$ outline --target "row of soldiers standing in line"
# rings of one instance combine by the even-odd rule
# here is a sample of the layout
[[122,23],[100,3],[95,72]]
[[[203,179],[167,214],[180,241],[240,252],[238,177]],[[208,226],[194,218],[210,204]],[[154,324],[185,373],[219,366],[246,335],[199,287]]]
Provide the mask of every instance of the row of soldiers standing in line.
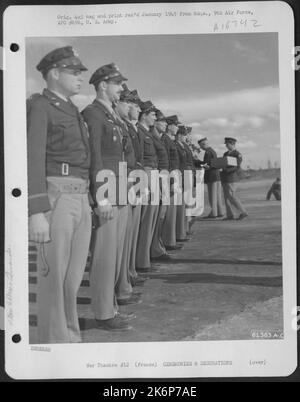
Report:
[[171,258],[167,251],[182,248],[177,242],[188,241],[188,224],[184,205],[113,205],[106,199],[96,201],[96,193],[101,183],[97,182],[97,173],[103,169],[110,169],[118,178],[119,162],[126,161],[129,169],[143,169],[150,178],[152,170],[194,169],[192,153],[185,140],[189,130],[179,123],[177,116],[165,117],[150,101],[141,102],[136,91],[130,91],[123,84],[126,79],[114,63],[99,67],[91,77],[89,83],[95,87],[96,97],[93,103],[85,108],[81,114],[69,98],[80,92],[83,71],[87,70],[71,46],[67,46],[48,53],[37,66],[48,86],[41,94],[34,94],[27,102],[28,157],[29,239],[36,243],[38,275],[37,290],[38,343],[64,343],[81,341],[76,299],[85,269],[91,240],[91,195],[98,221],[92,241],[92,257],[90,271],[90,284],[93,311],[97,328],[108,330],[129,330],[134,314],[120,313],[119,306],[141,302],[140,295],[132,289],[146,280],[142,273],[152,272],[151,260],[166,260]]

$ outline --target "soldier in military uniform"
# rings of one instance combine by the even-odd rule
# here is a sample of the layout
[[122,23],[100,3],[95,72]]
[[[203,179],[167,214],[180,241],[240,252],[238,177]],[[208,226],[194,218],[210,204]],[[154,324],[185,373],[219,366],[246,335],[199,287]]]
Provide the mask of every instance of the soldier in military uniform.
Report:
[[37,322],[39,343],[65,343],[81,341],[76,302],[78,292],[86,264],[91,232],[91,211],[88,198],[90,157],[87,129],[76,107],[70,100],[71,96],[79,93],[82,81],[82,71],[87,70],[70,45],[52,51],[43,58],[37,66],[47,84],[47,88],[40,94],[33,95],[27,102],[27,120],[28,172],[29,240],[37,244],[38,255],[37,260],[38,275],[37,288]]
[[[132,233],[134,221],[133,218],[133,211],[137,207],[129,204],[128,207],[128,219],[127,223],[124,247],[122,256],[120,273],[118,278],[116,281],[116,286],[115,288],[118,305],[124,305],[140,303],[141,301],[140,296],[133,292],[129,268],[133,234]],[[125,84],[123,84],[123,90],[120,95],[120,99],[116,104],[115,110],[117,114],[118,122],[122,131],[123,136],[124,150],[125,161],[127,162],[127,170],[128,174],[132,171],[138,168],[132,137],[131,137],[126,121],[128,118],[130,106],[128,101],[131,100],[131,93]],[[130,183],[127,190],[129,190]]]
[[[176,244],[176,225],[177,207],[174,203],[174,184],[171,187],[171,194],[170,205],[167,207],[165,219],[163,223],[162,230],[162,237],[163,243],[167,250],[176,250],[181,248],[181,245]],[[173,116],[166,117],[167,127],[166,133],[162,135],[161,138],[165,145],[168,153],[169,159],[169,168],[170,172],[174,172],[179,171],[180,164],[178,151],[175,142],[175,136],[178,130],[178,126],[179,122],[177,115],[171,115]]]
[[[165,175],[168,179],[169,175],[169,157],[167,149],[165,144],[160,137],[165,133],[167,125],[166,118],[160,110],[156,109],[156,120],[153,127],[151,131],[152,133],[158,161],[158,168],[161,175]],[[153,238],[151,246],[151,259],[157,261],[161,261],[170,260],[170,256],[167,251],[163,243],[162,236],[162,228],[168,206],[164,204],[162,199],[164,191],[168,191],[168,189],[165,189],[163,180],[161,180],[160,188],[161,194],[161,199],[159,209],[158,217],[156,222],[155,227]]]
[[224,157],[228,156],[237,158],[237,166],[229,167],[223,169],[221,173],[221,178],[223,189],[225,201],[227,218],[224,219],[229,220],[234,220],[234,214],[233,207],[235,207],[240,214],[238,220],[245,219],[248,215],[242,203],[236,194],[237,186],[239,179],[238,173],[241,168],[242,158],[242,154],[236,149],[236,145],[237,139],[230,137],[225,137],[225,144],[228,150],[224,153]]
[[[119,205],[118,193],[115,200],[110,196],[97,199],[97,191],[104,183],[97,181],[97,174],[105,168],[115,174],[117,185],[119,177],[119,162],[125,161],[123,135],[115,112],[113,108],[114,103],[118,101],[123,88],[122,84],[126,79],[115,64],[111,63],[98,68],[92,75],[89,82],[96,88],[96,98],[93,103],[84,109],[83,116],[88,126],[90,135],[92,192],[96,206],[96,212],[99,217],[99,226],[96,231],[91,266],[90,279],[92,306],[98,328],[108,330],[126,330],[131,329],[128,323],[127,317],[119,313],[115,292],[115,288],[120,272],[124,247],[128,215],[128,205]],[[113,196],[116,191],[115,185],[111,185],[115,188],[107,188]]]
[[[141,101],[136,90],[132,90],[127,97],[127,102],[129,105],[129,109],[128,116],[124,118],[127,125],[128,132],[132,142],[134,149],[136,165],[136,169],[143,169],[142,150],[138,134],[137,125],[139,115],[141,111],[139,105]],[[128,234],[129,260],[129,275],[132,286],[137,286],[142,284],[147,278],[144,277],[138,274],[136,270],[136,262],[137,246],[141,214],[141,204],[138,204],[132,207],[132,223]]]
[[[177,205],[176,228],[176,241],[180,242],[184,242],[190,240],[187,236],[187,223],[186,210],[184,196],[182,196],[182,201],[180,205]],[[181,172],[182,176],[182,182],[184,187],[184,171],[188,169],[188,164],[187,160],[188,160],[187,152],[184,145],[184,137],[186,133],[183,125],[180,125],[177,132],[175,142],[177,149],[179,157],[179,168]]]
[[[156,119],[155,108],[151,101],[140,102],[141,113],[139,117],[138,128],[138,133],[141,145],[143,165],[148,177],[149,188],[151,191],[151,184],[154,188],[156,183],[151,183],[151,170],[157,170],[158,166],[158,160],[154,143],[153,135],[151,134],[150,129],[153,126]],[[159,211],[159,205],[151,205],[151,193],[149,197],[148,205],[143,205],[142,208],[139,234],[138,239],[136,261],[137,267],[137,271],[144,272],[152,271],[150,259],[150,251],[154,233],[155,226]]]
[[183,135],[182,138],[182,143],[185,149],[186,153],[186,169],[190,174],[186,176],[186,182],[184,190],[188,192],[186,196],[188,199],[188,203],[185,208],[186,208],[186,223],[187,225],[186,230],[188,236],[190,234],[190,230],[192,223],[192,217],[189,213],[191,208],[195,206],[192,204],[192,200],[194,187],[195,175],[196,173],[193,154],[190,145],[190,135],[192,131],[192,127],[182,126]]
[[205,218],[222,218],[224,214],[222,202],[221,185],[220,173],[219,169],[214,168],[210,167],[212,159],[217,158],[217,154],[213,148],[209,146],[208,139],[205,137],[199,140],[198,143],[201,149],[205,151],[204,159],[203,160],[203,164],[205,171],[204,177],[204,181],[207,185],[209,202],[211,209],[210,214]]

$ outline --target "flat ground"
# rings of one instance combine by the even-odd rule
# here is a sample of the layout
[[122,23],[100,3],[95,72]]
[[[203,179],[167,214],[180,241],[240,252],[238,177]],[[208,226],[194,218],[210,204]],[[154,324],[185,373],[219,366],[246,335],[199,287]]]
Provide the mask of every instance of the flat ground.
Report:
[[[136,291],[142,291],[142,304],[122,307],[121,311],[135,313],[138,317],[131,322],[134,328],[130,331],[113,333],[96,329],[90,307],[88,280],[88,273],[86,273],[78,296],[78,305],[83,342],[108,342],[202,340],[222,340],[278,337],[282,336],[283,320],[282,311],[281,218],[281,203],[276,201],[265,202],[266,192],[274,179],[261,179],[255,181],[250,179],[241,182],[238,192],[249,213],[249,218],[242,221],[229,221],[197,220],[192,227],[193,234],[191,240],[185,244],[183,249],[173,253],[173,263],[154,264],[158,271],[150,275],[146,275],[150,278],[142,287],[136,287]],[[30,283],[30,319],[31,343],[36,341],[35,291],[36,281],[35,252],[31,246]]]

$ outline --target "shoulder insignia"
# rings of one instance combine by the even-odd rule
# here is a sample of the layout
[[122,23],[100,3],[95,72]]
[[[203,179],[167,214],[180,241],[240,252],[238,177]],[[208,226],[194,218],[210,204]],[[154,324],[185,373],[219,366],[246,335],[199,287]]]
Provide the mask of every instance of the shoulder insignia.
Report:
[[43,97],[43,95],[39,93],[34,93],[36,94],[32,94],[29,98],[26,99],[26,105],[27,113],[29,112],[33,104],[40,99],[44,98]]

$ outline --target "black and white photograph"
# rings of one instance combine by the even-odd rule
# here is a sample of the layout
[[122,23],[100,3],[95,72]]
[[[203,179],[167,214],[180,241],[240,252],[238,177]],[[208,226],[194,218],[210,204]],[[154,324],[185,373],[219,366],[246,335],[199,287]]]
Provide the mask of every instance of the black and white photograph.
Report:
[[[254,339],[262,336],[283,338],[280,141],[278,58],[278,35],[274,33],[244,34],[137,36],[57,38],[29,38],[26,43],[26,55],[28,146],[29,220],[33,243],[29,247],[30,320],[32,343],[103,342]],[[112,215],[92,231],[86,219],[90,218],[90,204],[94,209],[95,200],[87,201],[89,169],[98,163],[117,174],[120,162],[126,160],[128,169],[188,170],[204,169],[205,209],[201,215],[188,217],[183,205],[165,205],[115,206]],[[88,204],[75,210],[71,205],[70,187],[77,185],[78,179],[84,181],[84,200]],[[111,151],[111,143],[125,139],[129,142],[124,151],[117,147]],[[49,220],[40,222],[42,212]],[[48,230],[40,231],[44,223]]]
[[[290,63],[281,61],[284,40],[289,43],[291,30],[269,29],[265,3],[245,3],[200,4],[120,5],[120,12],[115,14],[116,5],[50,9],[46,27],[42,26],[47,14],[43,7],[35,8],[36,16],[41,9],[39,28],[25,29],[18,62],[11,60],[17,73],[23,64],[19,120],[9,119],[6,127],[7,145],[19,152],[21,169],[14,178],[23,178],[20,214],[24,226],[23,235],[15,231],[13,213],[9,230],[11,243],[7,244],[7,297],[12,303],[10,322],[13,332],[16,320],[24,324],[19,343],[26,341],[28,353],[43,366],[42,377],[47,371],[46,359],[65,359],[78,347],[69,376],[79,376],[76,360],[82,359],[85,376],[126,376],[150,374],[154,376],[188,376],[215,375],[218,370],[228,370],[229,375],[238,371],[238,352],[248,347],[257,352],[241,357],[240,376],[252,369],[257,376],[280,371],[279,359],[271,362],[272,350],[285,350],[295,342],[296,332],[291,323],[295,278],[295,204],[292,105],[292,70],[284,82],[282,71],[288,70]],[[22,279],[15,287],[23,289],[19,301],[14,298],[16,274],[13,262],[22,252],[27,257],[23,260]],[[274,25],[291,16],[285,6],[278,5],[274,13]],[[15,250],[13,232],[25,238],[19,253]],[[13,88],[9,76],[6,81],[7,107],[13,102],[7,88]],[[291,370],[294,362],[288,352],[283,370]],[[8,130],[16,125],[19,131],[8,139]],[[190,29],[175,28],[181,24],[188,26],[188,17],[194,23]],[[20,313],[12,306],[21,304],[21,299],[27,302]],[[202,19],[209,22],[209,28],[199,28]],[[139,20],[136,32],[131,21]],[[9,161],[7,174],[11,174]]]

